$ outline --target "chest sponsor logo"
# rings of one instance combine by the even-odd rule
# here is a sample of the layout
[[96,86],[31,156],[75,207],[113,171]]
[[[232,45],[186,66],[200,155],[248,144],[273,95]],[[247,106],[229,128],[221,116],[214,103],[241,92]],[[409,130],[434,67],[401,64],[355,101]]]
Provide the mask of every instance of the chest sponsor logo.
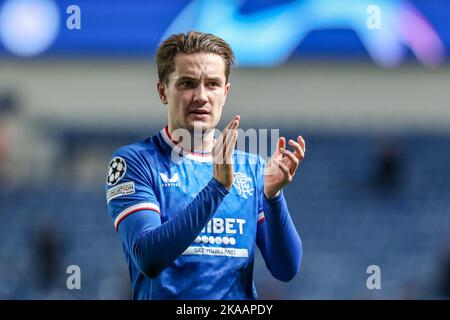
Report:
[[112,188],[107,191],[107,202],[109,203],[111,200],[121,196],[127,195],[136,193],[135,192],[135,187],[134,182],[127,182],[118,185]]
[[235,172],[234,174],[234,178],[233,185],[236,189],[238,193],[242,198],[247,199],[251,196],[253,195],[254,188],[253,187],[253,180],[244,173],[240,172]]
[[226,218],[212,218],[202,230],[201,233],[205,233],[222,234],[224,233],[228,235],[233,235],[237,234],[241,235],[244,234],[244,226],[246,222],[246,219]]
[[[184,255],[204,255],[219,256],[242,257],[248,257],[248,250],[245,248],[236,248],[237,242],[236,237],[244,234],[244,229],[246,221],[245,219],[226,218],[212,218],[196,238],[193,245],[187,248],[183,254]],[[214,246],[203,246],[208,244]]]
[[168,175],[164,173],[160,173],[161,180],[164,182],[160,185],[163,187],[180,187],[181,185],[179,181],[179,175],[178,173],[174,173],[172,177],[170,179]]

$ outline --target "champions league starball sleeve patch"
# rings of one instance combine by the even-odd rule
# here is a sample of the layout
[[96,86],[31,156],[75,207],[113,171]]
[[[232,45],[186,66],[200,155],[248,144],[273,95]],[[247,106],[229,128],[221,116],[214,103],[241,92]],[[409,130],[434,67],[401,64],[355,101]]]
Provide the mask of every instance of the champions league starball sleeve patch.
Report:
[[113,186],[117,184],[124,176],[126,172],[127,168],[127,167],[126,163],[124,159],[120,157],[114,157],[110,162],[108,168],[107,182],[108,186]]

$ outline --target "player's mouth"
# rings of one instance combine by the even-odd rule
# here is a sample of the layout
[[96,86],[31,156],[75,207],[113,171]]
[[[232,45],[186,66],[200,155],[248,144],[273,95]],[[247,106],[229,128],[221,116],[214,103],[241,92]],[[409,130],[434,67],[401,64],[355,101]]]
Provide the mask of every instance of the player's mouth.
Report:
[[196,118],[202,118],[206,117],[210,115],[210,112],[206,109],[194,109],[190,111],[189,114],[190,115]]
[[206,109],[201,108],[199,109],[194,109],[189,112],[191,114],[210,114],[210,112]]

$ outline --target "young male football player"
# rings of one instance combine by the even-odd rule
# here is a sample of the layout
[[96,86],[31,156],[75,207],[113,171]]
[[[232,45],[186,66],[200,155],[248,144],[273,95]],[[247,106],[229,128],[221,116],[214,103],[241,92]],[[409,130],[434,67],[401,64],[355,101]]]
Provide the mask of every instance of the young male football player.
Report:
[[[272,275],[282,281],[289,281],[299,272],[302,256],[302,243],[290,216],[282,190],[292,180],[299,165],[305,154],[305,141],[299,136],[296,141],[288,140],[291,150],[287,149],[285,137],[280,138],[275,152],[267,164],[260,156],[235,150],[240,116],[235,116],[216,141],[213,132],[221,117],[226,98],[230,89],[229,76],[234,57],[230,46],[222,39],[210,34],[190,32],[171,36],[160,45],[157,54],[158,75],[157,90],[162,103],[167,106],[168,114],[167,124],[156,136],[117,149],[109,165],[106,186],[108,209],[121,239],[130,274],[134,299],[255,299],[257,296],[253,281],[254,247],[256,243]],[[180,134],[179,131],[187,132],[188,136]]]

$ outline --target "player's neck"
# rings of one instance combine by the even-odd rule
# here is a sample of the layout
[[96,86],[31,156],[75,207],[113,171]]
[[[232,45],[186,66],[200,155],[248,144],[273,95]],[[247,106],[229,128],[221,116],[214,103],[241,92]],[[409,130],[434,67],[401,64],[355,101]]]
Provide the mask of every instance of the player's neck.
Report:
[[[170,124],[167,127],[170,139],[180,147],[188,152],[201,153],[210,153],[214,144],[214,131],[210,130],[206,132],[202,132],[201,130],[178,130],[174,129]],[[180,135],[182,137],[180,140]]]

